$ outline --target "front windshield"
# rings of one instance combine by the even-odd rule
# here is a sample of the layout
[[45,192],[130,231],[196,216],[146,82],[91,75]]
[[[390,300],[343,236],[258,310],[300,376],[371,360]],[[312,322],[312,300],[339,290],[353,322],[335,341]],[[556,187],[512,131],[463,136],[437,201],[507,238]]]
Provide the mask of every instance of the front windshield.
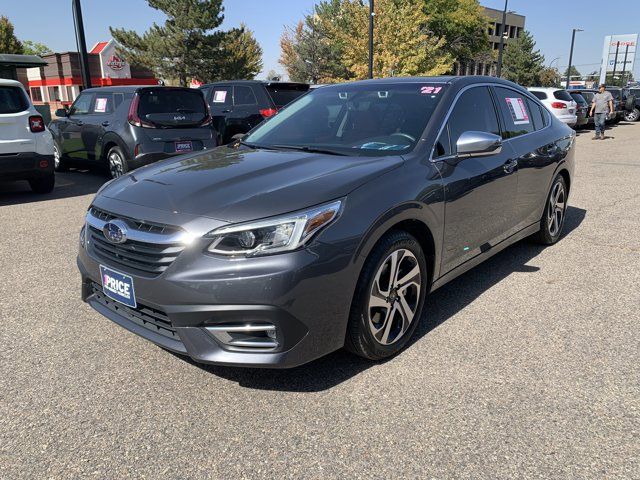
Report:
[[391,155],[408,152],[417,144],[447,85],[436,83],[371,83],[336,85],[317,89],[300,98],[252,132],[243,142],[249,146],[271,148],[295,148],[303,150],[318,150],[347,155]]

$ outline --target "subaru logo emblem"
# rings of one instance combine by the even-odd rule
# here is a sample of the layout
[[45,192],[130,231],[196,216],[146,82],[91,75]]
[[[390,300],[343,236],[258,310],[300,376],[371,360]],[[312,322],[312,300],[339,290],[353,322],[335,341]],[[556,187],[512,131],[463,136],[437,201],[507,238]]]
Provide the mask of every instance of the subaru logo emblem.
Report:
[[124,243],[127,239],[127,226],[123,221],[119,220],[113,220],[105,224],[103,228],[103,233],[106,239],[110,242],[115,244],[119,244]]

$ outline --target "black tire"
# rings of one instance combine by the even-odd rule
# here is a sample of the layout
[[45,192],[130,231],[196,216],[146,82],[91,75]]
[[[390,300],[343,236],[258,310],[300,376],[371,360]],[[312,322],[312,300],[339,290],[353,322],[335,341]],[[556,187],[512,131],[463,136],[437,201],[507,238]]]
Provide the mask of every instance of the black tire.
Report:
[[[540,230],[531,238],[538,243],[545,245],[551,245],[556,243],[561,237],[565,222],[567,205],[568,189],[564,177],[558,173],[553,182],[545,203],[545,207],[543,213],[540,223]],[[562,207],[560,210],[561,217],[558,220],[558,210],[555,206],[562,201]],[[561,191],[562,198],[555,197],[559,187]],[[556,220],[551,219],[553,214]]]
[[58,143],[54,140],[54,159],[55,171],[59,172],[63,172],[68,170],[68,164],[66,160]]
[[[420,321],[428,286],[428,273],[425,255],[418,241],[411,235],[404,231],[399,230],[389,232],[380,239],[366,260],[358,282],[352,304],[346,333],[345,348],[355,354],[370,360],[379,360],[395,355],[403,349],[414,333]],[[419,270],[419,277],[410,277],[420,282],[419,290],[412,283],[405,288],[392,286],[390,280],[387,284],[389,296],[385,301],[390,306],[386,307],[369,306],[375,281],[381,298],[386,294],[379,289],[382,275],[378,276],[379,272],[391,272],[391,256],[396,252],[400,260],[394,274],[388,277],[408,276],[417,266]],[[402,321],[405,317],[399,309],[403,304],[409,307],[414,306],[414,314],[411,320],[407,322]],[[375,319],[380,319],[382,324],[377,334],[383,338],[377,339],[372,330],[376,324]],[[394,340],[386,345],[380,341],[386,337]],[[382,317],[390,318],[386,322]],[[370,317],[372,311],[377,312]]]
[[52,172],[52,174],[42,177],[31,179],[29,181],[30,186],[34,193],[43,194],[50,193],[54,189],[55,183],[55,176]]
[[632,110],[628,111],[625,112],[625,120],[629,122],[635,122],[639,120],[640,120],[640,110],[637,108],[633,108]]
[[129,171],[129,168],[126,156],[122,150],[119,146],[113,146],[107,153],[106,158],[106,162],[109,175],[112,179],[123,175]]

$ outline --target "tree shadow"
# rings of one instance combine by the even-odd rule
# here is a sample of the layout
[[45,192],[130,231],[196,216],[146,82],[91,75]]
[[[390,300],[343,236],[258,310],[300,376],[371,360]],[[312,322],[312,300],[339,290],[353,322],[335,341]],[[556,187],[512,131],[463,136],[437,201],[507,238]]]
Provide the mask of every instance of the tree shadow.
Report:
[[[425,315],[407,348],[409,348],[427,334],[463,309],[486,291],[514,272],[536,272],[540,268],[527,265],[529,261],[538,255],[545,247],[524,240],[513,245],[428,296],[425,309]],[[231,367],[197,364],[188,357],[176,356],[211,374],[235,382],[244,387],[261,390],[299,392],[315,392],[327,390],[371,367],[389,361],[373,362],[362,359],[343,350],[339,350],[307,364],[288,370]],[[586,210],[569,206],[566,215],[564,235],[561,241],[573,232],[583,221],[586,215]]]
[[4,206],[37,202],[81,196],[94,193],[108,180],[103,171],[99,169],[93,170],[77,170],[73,169],[64,173],[56,173],[56,184],[54,190],[47,194],[36,194],[32,192],[27,181],[9,181],[0,183],[0,206]]

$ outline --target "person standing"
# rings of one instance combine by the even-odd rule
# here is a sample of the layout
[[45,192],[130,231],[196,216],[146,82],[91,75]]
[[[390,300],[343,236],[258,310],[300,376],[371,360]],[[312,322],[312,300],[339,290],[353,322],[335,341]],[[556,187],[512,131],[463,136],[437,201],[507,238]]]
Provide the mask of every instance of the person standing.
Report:
[[593,116],[595,111],[594,121],[595,125],[595,135],[592,140],[600,139],[604,141],[605,137],[604,135],[606,116],[609,111],[613,116],[614,112],[613,98],[610,92],[605,90],[605,84],[600,84],[598,93],[594,95],[589,116]]

